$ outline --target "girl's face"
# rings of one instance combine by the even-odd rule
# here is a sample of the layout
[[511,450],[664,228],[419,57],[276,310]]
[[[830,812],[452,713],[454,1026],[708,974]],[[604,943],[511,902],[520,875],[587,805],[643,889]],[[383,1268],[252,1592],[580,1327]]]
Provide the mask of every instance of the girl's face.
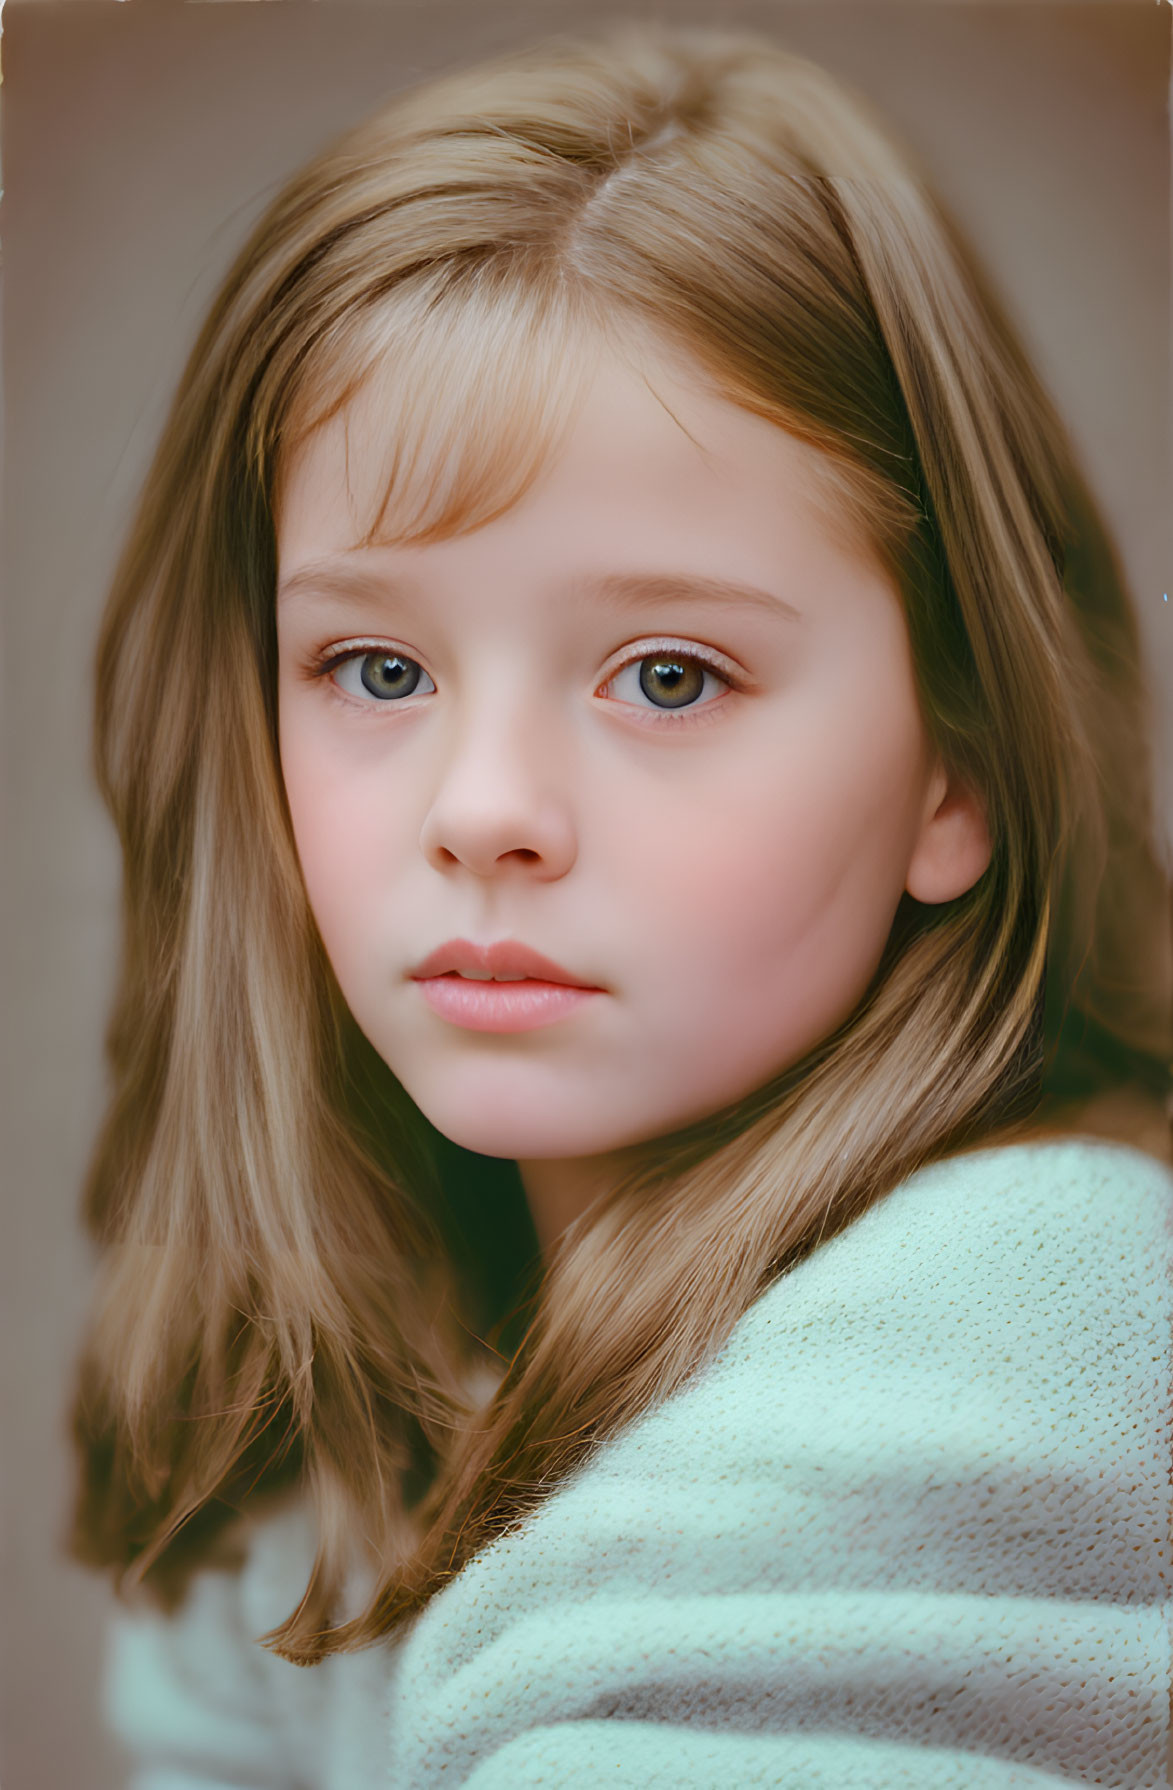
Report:
[[[420,548],[358,546],[387,457],[388,427],[368,392],[312,437],[286,468],[279,513],[279,749],[310,904],[341,988],[358,1024],[430,1121],[461,1146],[521,1163],[601,1157],[704,1117],[769,1080],[852,1013],[875,971],[903,889],[930,903],[958,895],[979,877],[990,854],[979,809],[936,764],[919,711],[902,608],[885,575],[814,498],[813,450],[689,380],[674,363],[647,362],[646,377],[604,354],[562,453],[511,511],[469,535]],[[597,990],[537,1029],[477,1030],[436,1009],[412,970],[452,939],[522,942]]]

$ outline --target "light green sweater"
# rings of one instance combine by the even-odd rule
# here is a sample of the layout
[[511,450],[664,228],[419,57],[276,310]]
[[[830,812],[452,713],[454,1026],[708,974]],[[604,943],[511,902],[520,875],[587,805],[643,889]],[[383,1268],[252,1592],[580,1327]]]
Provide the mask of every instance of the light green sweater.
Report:
[[1083,1784],[1149,1790],[1166,1782],[1173,1590],[1170,1544],[1173,1358],[1173,1174],[1125,1145],[1065,1140],[987,1149],[923,1169],[783,1277],[744,1316],[711,1366],[605,1447],[516,1532],[470,1563],[397,1642],[301,1670],[271,1656],[251,1639],[288,1614],[304,1586],[312,1547],[307,1510],[295,1503],[258,1527],[244,1573],[204,1570],[177,1619],[136,1612],[116,1619],[106,1678],[107,1719],[139,1760],[132,1790],[421,1790],[434,1785],[501,1790],[540,1785],[816,1790],[984,1790]]

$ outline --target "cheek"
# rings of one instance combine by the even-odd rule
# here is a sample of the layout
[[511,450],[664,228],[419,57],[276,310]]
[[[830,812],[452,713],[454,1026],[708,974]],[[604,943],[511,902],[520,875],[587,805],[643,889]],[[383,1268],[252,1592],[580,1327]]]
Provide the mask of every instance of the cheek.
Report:
[[[680,1055],[680,1041],[702,1031],[706,1047],[696,1072],[716,1076],[734,1094],[777,1071],[845,1019],[863,995],[882,953],[901,894],[914,832],[915,744],[899,740],[884,755],[827,738],[824,751],[809,737],[806,752],[764,751],[743,757],[736,776],[711,785],[700,802],[695,787],[658,802],[652,817],[628,817],[614,867],[639,920],[650,976],[664,993],[658,1023],[664,1052]],[[761,767],[747,779],[747,763]]]
[[352,767],[339,764],[327,735],[293,705],[281,716],[280,741],[282,772],[298,856],[309,902],[324,944],[340,980],[344,980],[347,958],[363,955],[370,943],[366,935],[373,922],[380,888],[386,886],[389,850],[392,845],[389,803],[381,813]]
[[716,781],[702,793],[693,786],[665,792],[652,810],[628,815],[620,831],[610,815],[615,872],[662,935],[699,948],[703,940],[747,973],[769,940],[782,947],[819,927],[832,906],[841,924],[854,912],[863,924],[899,899],[913,836],[913,771],[901,754],[886,764],[829,752],[792,757],[778,750],[743,757],[735,777]]

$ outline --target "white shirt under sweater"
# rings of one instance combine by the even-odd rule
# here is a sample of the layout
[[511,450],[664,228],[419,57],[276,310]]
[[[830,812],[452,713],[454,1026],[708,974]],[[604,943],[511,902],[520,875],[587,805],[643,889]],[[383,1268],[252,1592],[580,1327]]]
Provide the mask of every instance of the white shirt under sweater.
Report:
[[258,1525],[243,1573],[204,1569],[176,1618],[137,1612],[116,1618],[106,1675],[106,1718],[138,1760],[130,1790],[517,1790],[536,1785],[678,1790],[1004,1790],[1076,1784],[1152,1790],[1166,1782],[1173,1602],[1170,1527],[1173,1444],[1173,1173],[1127,1145],[1067,1139],[990,1148],[922,1169],[782,1278],[746,1313],[710,1367],[604,1447],[514,1533],[472,1561],[395,1642],[297,1669],[252,1640],[290,1612],[305,1584],[312,1547],[307,1510],[297,1502]]

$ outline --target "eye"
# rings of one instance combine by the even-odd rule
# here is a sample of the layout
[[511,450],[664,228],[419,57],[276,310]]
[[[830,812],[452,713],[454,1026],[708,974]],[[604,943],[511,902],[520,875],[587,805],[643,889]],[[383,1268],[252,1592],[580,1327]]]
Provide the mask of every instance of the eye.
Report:
[[[378,648],[338,655],[328,662],[326,668],[339,688],[349,695],[363,701],[393,702],[408,696],[435,692],[435,685],[417,661],[396,649]],[[426,686],[421,687],[421,679],[426,681]]]
[[652,708],[667,717],[699,706],[701,697],[714,695],[714,688],[731,688],[735,681],[706,656],[668,645],[632,658],[608,679],[602,690],[615,690],[622,699],[643,708],[641,697],[646,697]]
[[[653,643],[614,670],[601,688],[601,694],[615,690],[623,701],[657,719],[686,718],[687,711],[718,706],[712,701],[701,701],[724,689],[741,688],[732,665],[722,657],[682,648],[670,642]],[[391,705],[410,696],[435,693],[436,686],[418,661],[398,648],[361,644],[335,651],[312,668],[317,676],[327,676],[345,695],[370,707]]]

